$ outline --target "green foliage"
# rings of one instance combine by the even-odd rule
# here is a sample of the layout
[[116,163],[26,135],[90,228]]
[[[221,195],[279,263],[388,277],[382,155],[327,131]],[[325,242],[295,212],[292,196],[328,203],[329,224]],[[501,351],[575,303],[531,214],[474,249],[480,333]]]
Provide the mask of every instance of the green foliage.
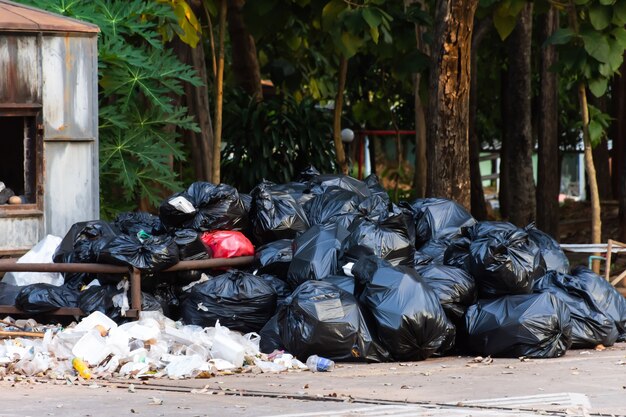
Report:
[[267,97],[261,103],[238,92],[225,99],[224,116],[224,139],[227,144],[222,153],[222,174],[224,181],[235,186],[239,189],[248,191],[263,179],[281,183],[292,181],[295,175],[309,165],[314,165],[323,172],[334,172],[334,148],[332,140],[332,124],[330,112],[323,110],[309,97],[298,102],[292,97]]
[[[493,12],[492,16],[494,25],[502,40],[506,39],[513,31],[516,25],[517,17],[527,2],[526,0],[503,0],[495,3],[491,3],[490,6],[493,6]],[[485,3],[481,3],[481,7],[485,5]]]
[[178,188],[179,184],[170,164],[184,158],[182,146],[176,140],[178,136],[176,129],[199,129],[185,108],[176,106],[173,98],[183,94],[183,82],[199,85],[199,80],[192,69],[178,60],[164,45],[160,29],[176,27],[178,19],[170,4],[145,0],[96,0],[92,1],[30,0],[29,3],[41,8],[97,24],[101,31],[98,40],[99,64],[99,130],[100,152],[100,184],[104,197],[101,205],[104,217],[110,217],[120,210],[133,208],[141,198],[156,206],[163,191]]

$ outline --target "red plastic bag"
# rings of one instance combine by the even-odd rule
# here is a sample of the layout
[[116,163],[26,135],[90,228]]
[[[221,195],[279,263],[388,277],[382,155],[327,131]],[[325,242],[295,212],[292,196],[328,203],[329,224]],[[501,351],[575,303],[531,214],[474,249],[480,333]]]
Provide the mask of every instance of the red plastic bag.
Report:
[[206,232],[201,235],[201,240],[207,248],[207,250],[212,258],[230,258],[242,256],[254,255],[254,247],[248,238],[238,231],[215,231],[213,232]]

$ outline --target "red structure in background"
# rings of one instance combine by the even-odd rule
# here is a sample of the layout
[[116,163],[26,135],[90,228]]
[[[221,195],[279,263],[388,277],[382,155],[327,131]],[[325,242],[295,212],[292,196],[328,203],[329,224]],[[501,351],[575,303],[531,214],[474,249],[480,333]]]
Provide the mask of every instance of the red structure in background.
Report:
[[[360,130],[354,132],[358,142],[357,146],[358,166],[358,178],[359,180],[363,179],[363,169],[365,154],[365,137],[382,136],[414,135],[417,133],[413,130]],[[372,168],[372,172],[375,172],[375,163],[372,151],[370,149],[370,160]]]

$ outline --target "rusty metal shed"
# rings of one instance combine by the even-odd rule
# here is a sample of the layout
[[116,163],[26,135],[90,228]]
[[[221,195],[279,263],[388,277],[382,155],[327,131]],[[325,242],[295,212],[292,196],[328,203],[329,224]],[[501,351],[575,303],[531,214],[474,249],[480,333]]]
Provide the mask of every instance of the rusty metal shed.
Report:
[[0,0],[0,180],[21,197],[21,203],[0,205],[0,255],[19,253],[27,250],[47,234],[63,236],[74,222],[99,218],[97,70],[97,37],[99,30],[97,26],[4,0]]

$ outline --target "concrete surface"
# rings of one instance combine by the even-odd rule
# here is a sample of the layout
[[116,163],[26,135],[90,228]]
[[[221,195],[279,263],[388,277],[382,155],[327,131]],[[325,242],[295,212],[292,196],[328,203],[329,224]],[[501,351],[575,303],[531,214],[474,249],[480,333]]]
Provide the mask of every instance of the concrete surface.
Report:
[[258,374],[248,373],[193,380],[111,381],[96,381],[89,386],[63,385],[63,381],[22,380],[18,382],[0,381],[1,398],[0,416],[279,416],[283,417],[334,416],[470,416],[481,417],[555,415],[560,416],[617,415],[626,416],[626,344],[622,343],[603,351],[587,350],[571,350],[563,358],[544,360],[497,359],[482,361],[469,357],[432,358],[422,362],[375,364],[341,364],[331,373],[298,372],[281,374]]

